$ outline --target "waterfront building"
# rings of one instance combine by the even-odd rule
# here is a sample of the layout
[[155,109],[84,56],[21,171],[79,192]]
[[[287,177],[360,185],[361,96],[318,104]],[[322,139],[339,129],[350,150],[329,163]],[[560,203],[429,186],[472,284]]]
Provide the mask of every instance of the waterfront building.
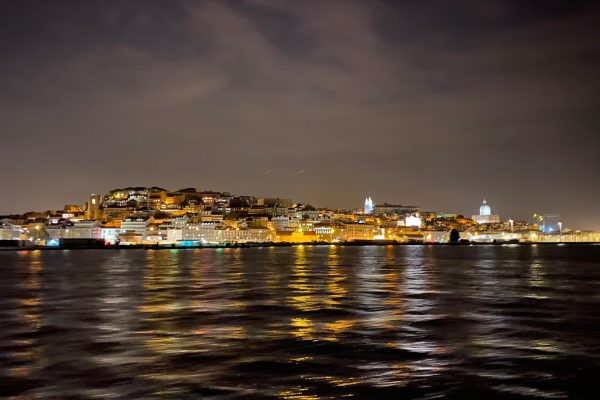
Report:
[[249,229],[222,229],[216,231],[218,242],[237,243],[254,243],[273,242],[273,234],[271,230],[262,228],[253,228]]
[[154,218],[150,217],[151,218],[127,218],[122,221],[121,226],[121,230],[124,232],[132,232],[141,235],[142,237],[146,236],[148,228],[150,224],[154,223]]
[[423,232],[424,238],[424,242],[427,243],[448,243],[449,241],[450,235],[450,231],[425,231]]
[[539,234],[537,238],[537,242],[548,243],[596,243],[600,242],[600,232],[588,231],[583,231],[578,230],[574,231],[555,234]]
[[130,232],[121,232],[119,235],[119,245],[138,245],[142,244],[143,240],[143,235],[132,231],[128,231]]
[[482,204],[480,207],[480,211],[478,215],[473,215],[471,219],[480,224],[487,224],[500,223],[500,216],[492,214],[491,208],[487,203],[485,197]]
[[374,224],[358,223],[348,223],[350,224],[345,224],[342,232],[342,236],[343,240],[349,241],[362,240],[370,240],[374,239],[374,236],[380,232]]
[[406,232],[402,233],[397,236],[399,241],[403,242],[412,243],[424,243],[426,239],[426,235],[425,232],[422,232],[412,231],[410,232]]
[[14,224],[8,219],[0,220],[0,240],[18,240],[26,237],[24,235],[24,230],[19,226]]
[[529,233],[517,232],[495,231],[491,231],[487,232],[462,232],[461,237],[475,243],[491,243],[498,242],[521,241],[529,239]]
[[[314,225],[314,231],[318,236],[320,241],[331,242],[335,240],[336,227],[330,223],[322,222]],[[338,230],[339,232],[339,227]]]
[[100,238],[106,243],[112,244],[116,244],[117,243],[119,239],[119,235],[124,232],[119,228],[117,227],[100,227]]
[[187,223],[182,226],[182,241],[199,241],[213,243],[217,243],[218,239],[217,235],[216,228],[222,228],[222,223],[214,221],[207,222],[203,221],[199,223]]
[[544,233],[549,234],[557,234],[561,233],[562,229],[562,224],[560,220],[560,215],[556,214],[543,214],[543,223],[541,229]]
[[289,243],[306,243],[315,242],[319,241],[319,237],[315,231],[307,231],[299,230],[297,231],[280,231],[276,232],[276,242]]
[[101,223],[96,220],[83,220],[81,221],[68,221],[58,224],[45,226],[45,229],[50,239],[60,240],[61,239],[101,239]]

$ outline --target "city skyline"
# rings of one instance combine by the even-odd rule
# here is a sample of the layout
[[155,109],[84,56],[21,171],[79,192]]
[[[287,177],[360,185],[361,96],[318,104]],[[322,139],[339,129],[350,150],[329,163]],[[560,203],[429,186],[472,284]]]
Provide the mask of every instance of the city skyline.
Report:
[[[479,210],[483,200],[483,204],[489,203],[486,196],[482,196],[477,206],[463,212],[459,210],[454,210],[447,207],[435,208],[424,207],[418,202],[414,202],[396,201],[388,199],[377,201],[372,198],[376,196],[368,196],[363,199],[363,203],[359,202],[350,207],[333,207],[287,196],[281,194],[269,196],[244,193],[237,193],[226,190],[220,190],[193,188],[199,192],[206,191],[204,192],[229,193],[235,197],[241,196],[244,197],[250,196],[256,198],[288,198],[293,200],[300,204],[307,204],[322,209],[353,211],[364,209],[366,214],[370,214],[374,206],[389,204],[407,205],[415,204],[420,210],[461,215],[467,218],[475,215],[476,210]],[[506,214],[502,214],[498,207],[494,203],[494,213],[501,216],[500,221],[516,220],[536,223],[536,216],[547,215],[561,215],[551,211],[530,210],[531,212],[522,216]],[[75,204],[85,206],[88,200],[84,201],[66,201],[63,205],[55,207],[43,207],[35,209],[22,210],[6,213],[0,213],[0,216],[18,215],[30,212],[59,211],[64,207]],[[158,185],[143,186],[137,185],[135,186],[122,186],[122,188],[165,188]],[[570,228],[577,229],[594,230],[594,227],[576,226],[568,223]],[[168,192],[176,193],[176,192],[194,187],[188,186],[173,190],[165,189]],[[114,187],[102,193],[107,193],[122,189]],[[89,196],[99,196],[101,199],[107,195],[91,193]],[[371,211],[367,211],[367,201],[369,201]]]
[[348,209],[359,207],[367,194],[377,201],[416,203],[426,209],[455,211],[470,216],[486,196],[501,215],[530,220],[532,213],[559,213],[570,226],[600,230],[598,173],[600,169],[597,106],[600,30],[597,23],[600,7],[592,2],[457,1],[450,9],[443,1],[417,6],[388,1],[302,2],[262,1],[145,2],[144,8],[131,1],[42,2],[28,0],[4,4],[0,24],[0,115],[1,135],[0,180],[3,186],[0,215],[56,207],[85,200],[85,195],[128,185],[194,186],[267,196],[284,196],[327,207]]
[[374,201],[370,196],[365,198],[364,206],[350,210],[333,209],[282,197],[256,197],[251,195],[186,188],[171,190],[156,186],[148,187],[135,186],[112,189],[104,194],[90,194],[85,204],[68,204],[59,210],[52,210],[0,217],[0,238],[4,246],[20,248],[129,247],[163,248],[221,246],[316,244],[485,244],[596,243],[600,241],[600,233],[571,226],[556,214],[534,214],[532,220],[520,220],[500,215],[484,197],[477,213],[468,217],[452,211],[429,210],[415,205]]
[[[66,212],[68,216],[63,218],[67,221],[73,219],[77,221],[82,220],[81,213],[85,215],[85,219],[111,222],[114,216],[102,212],[102,208],[115,206],[119,208],[126,207],[126,199],[135,199],[135,211],[128,215],[132,216],[137,215],[153,216],[156,211],[167,211],[163,218],[172,219],[178,216],[197,214],[200,207],[220,213],[230,213],[221,205],[217,210],[213,206],[214,196],[220,197],[227,202],[241,200],[251,207],[262,202],[280,200],[292,208],[313,207],[318,210],[331,212],[336,210],[345,213],[358,213],[366,216],[386,214],[386,209],[392,210],[392,215],[403,215],[410,218],[419,217],[419,213],[458,216],[474,222],[478,225],[496,226],[509,223],[512,231],[514,222],[518,222],[543,226],[545,217],[550,217],[555,225],[559,224],[562,230],[563,224],[569,231],[586,229],[565,225],[561,216],[554,213],[535,213],[525,218],[517,219],[513,216],[501,215],[494,209],[494,214],[485,196],[480,205],[478,214],[472,214],[470,218],[467,213],[462,213],[455,210],[434,210],[402,202],[385,201],[375,202],[370,195],[366,197],[362,207],[343,208],[329,207],[282,196],[260,196],[220,191],[206,190],[190,187],[173,190],[154,185],[152,186],[130,186],[112,189],[103,194],[91,193],[85,203],[70,202],[61,208],[50,208],[12,213],[12,216],[40,213],[46,215],[41,218],[56,222],[56,215]],[[0,218],[11,219],[11,214],[0,214]],[[149,214],[144,214],[143,208],[154,210]],[[124,217],[119,210],[117,219],[121,221]],[[234,218],[245,220],[245,214]],[[169,204],[177,206],[170,209]],[[72,210],[79,210],[72,215]],[[166,197],[172,199],[166,202]]]

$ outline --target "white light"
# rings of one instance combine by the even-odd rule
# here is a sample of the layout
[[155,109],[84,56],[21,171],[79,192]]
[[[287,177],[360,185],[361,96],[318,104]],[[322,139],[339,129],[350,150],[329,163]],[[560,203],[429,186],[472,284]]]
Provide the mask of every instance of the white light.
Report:
[[417,213],[416,215],[411,215],[405,218],[405,226],[411,227],[415,227],[420,228],[421,226],[421,218],[420,218]]

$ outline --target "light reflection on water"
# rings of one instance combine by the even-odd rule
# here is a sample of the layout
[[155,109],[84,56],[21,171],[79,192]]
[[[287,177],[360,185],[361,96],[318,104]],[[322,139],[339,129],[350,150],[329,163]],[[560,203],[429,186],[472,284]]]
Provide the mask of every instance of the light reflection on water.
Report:
[[600,371],[600,339],[597,334],[600,317],[600,247],[479,247],[391,246],[355,247],[333,246],[299,246],[287,248],[18,252],[0,252],[0,395],[18,398],[272,398],[305,399],[352,397],[357,398],[485,398],[594,398],[594,379]]

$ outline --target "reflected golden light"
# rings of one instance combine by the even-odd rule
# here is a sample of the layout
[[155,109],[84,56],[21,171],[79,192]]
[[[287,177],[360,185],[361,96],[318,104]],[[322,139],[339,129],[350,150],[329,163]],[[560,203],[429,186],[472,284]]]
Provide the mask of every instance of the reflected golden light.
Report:
[[562,353],[563,351],[560,345],[557,341],[550,339],[539,339],[531,341],[531,348],[538,351],[548,353]]
[[[25,279],[19,285],[25,296],[19,300],[20,306],[18,309],[23,322],[26,332],[36,332],[42,327],[43,323],[41,308],[44,302],[40,274],[43,268],[40,250],[29,251],[19,255],[29,257],[28,272]],[[36,344],[37,340],[30,337],[11,341],[15,347],[11,352],[13,357],[18,358],[22,364],[7,369],[8,375],[18,378],[27,378],[46,366],[47,362],[43,349]]]
[[302,356],[304,357],[291,358],[290,361],[295,362],[299,362],[310,361],[314,359],[314,357],[310,356]]
[[[544,271],[544,265],[538,262],[535,262],[530,265],[529,272],[528,283],[531,288],[543,288],[547,286],[547,283]],[[527,293],[526,297],[538,299],[546,299],[549,297],[541,293],[536,292]]]
[[291,294],[287,299],[288,304],[297,309],[303,311],[317,311],[320,307],[318,299],[315,295],[313,285],[308,282],[308,272],[306,269],[306,255],[304,246],[295,246],[295,260],[292,274],[292,278],[288,286],[291,290]]
[[326,377],[326,381],[338,387],[346,387],[355,385],[360,383],[360,380],[356,378],[352,377]]
[[297,388],[292,388],[281,392],[277,395],[280,397],[287,400],[315,400],[320,398],[316,395],[309,395],[305,393],[309,389],[306,387],[295,387]]
[[290,331],[292,335],[303,340],[314,340],[315,329],[311,320],[307,318],[292,318],[291,321],[291,331]]
[[338,341],[340,336],[345,333],[351,330],[356,324],[355,320],[342,319],[334,322],[325,324],[324,329],[328,335],[323,339],[329,341]]
[[329,248],[328,271],[327,289],[328,295],[325,301],[325,305],[331,307],[337,307],[341,306],[341,300],[345,297],[347,292],[343,285],[344,281],[347,279],[342,272],[340,268],[340,260],[335,246]]

